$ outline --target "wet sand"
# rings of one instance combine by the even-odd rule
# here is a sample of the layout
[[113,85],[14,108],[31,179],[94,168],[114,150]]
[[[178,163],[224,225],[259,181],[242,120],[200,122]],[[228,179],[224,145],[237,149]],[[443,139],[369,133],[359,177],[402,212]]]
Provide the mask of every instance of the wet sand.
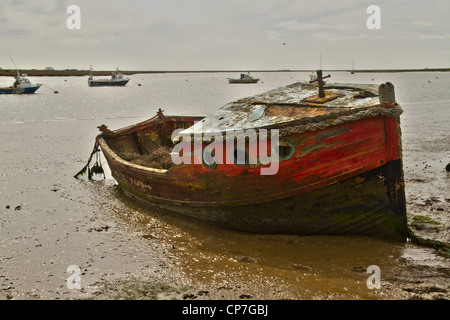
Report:
[[[181,300],[224,299],[350,299],[450,299],[450,260],[438,255],[435,250],[410,243],[401,243],[364,237],[257,235],[229,230],[141,206],[119,193],[103,158],[107,179],[90,182],[74,179],[73,175],[84,166],[92,149],[98,126],[106,122],[111,129],[141,121],[142,117],[103,119],[96,117],[45,121],[31,114],[29,121],[4,121],[0,126],[1,164],[0,169],[0,299],[177,299]],[[450,120],[447,105],[448,96],[435,103],[439,108],[427,113],[415,98],[408,99],[400,92],[399,98],[405,110],[402,123],[408,218],[412,231],[421,236],[450,243],[449,217],[450,209],[450,177],[444,170],[450,160],[448,132],[435,130]],[[372,265],[379,266],[381,271],[381,289],[369,289],[366,282],[369,276],[366,269]],[[67,268],[73,265],[80,267],[81,289],[69,289]],[[19,108],[5,105],[2,97],[0,113],[10,116],[20,112]],[[29,112],[40,112],[38,106]],[[51,112],[58,112],[56,104]]]

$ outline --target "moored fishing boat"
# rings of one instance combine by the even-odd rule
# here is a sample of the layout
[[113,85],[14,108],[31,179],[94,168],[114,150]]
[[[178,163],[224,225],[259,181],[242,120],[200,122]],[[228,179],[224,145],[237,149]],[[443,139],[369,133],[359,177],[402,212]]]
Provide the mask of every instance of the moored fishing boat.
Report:
[[110,79],[94,79],[92,67],[91,68],[91,72],[89,76],[88,81],[89,86],[93,87],[114,86],[125,86],[130,80],[129,78],[125,78],[121,72],[120,72],[118,67],[114,73],[113,71],[112,75]]
[[0,87],[0,94],[33,94],[43,85],[38,83],[36,84],[31,83],[27,77],[27,75],[22,75],[19,70],[18,72],[17,70],[17,75],[14,77],[15,81],[12,86],[6,87]]
[[227,227],[256,233],[318,235],[370,235],[405,240],[407,233],[405,199],[399,119],[402,109],[396,102],[392,84],[388,83],[378,87],[370,85],[326,84],[319,80],[319,95],[316,86],[309,83],[297,83],[228,104],[206,117],[167,116],[160,110],[155,117],[135,125],[112,131],[105,126],[99,127],[102,132],[97,138],[93,154],[102,151],[120,190],[130,197],[150,206],[212,222]]
[[230,84],[253,84],[259,82],[260,79],[255,79],[252,75],[251,77],[250,73],[246,74],[242,73],[241,75],[240,73],[240,78],[228,78]]

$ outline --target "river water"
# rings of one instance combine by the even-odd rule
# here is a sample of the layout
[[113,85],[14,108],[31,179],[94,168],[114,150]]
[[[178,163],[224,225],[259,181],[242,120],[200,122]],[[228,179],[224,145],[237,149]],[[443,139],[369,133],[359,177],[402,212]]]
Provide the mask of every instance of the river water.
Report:
[[[92,182],[72,178],[85,164],[92,150],[99,126],[105,124],[113,130],[154,116],[160,107],[168,115],[206,115],[229,102],[298,81],[309,80],[308,74],[299,72],[274,73],[253,73],[262,80],[256,85],[229,85],[226,78],[239,75],[224,73],[195,73],[133,75],[129,84],[122,88],[89,88],[86,77],[36,77],[29,80],[45,84],[35,95],[0,95],[0,299],[36,299],[119,298],[125,283],[134,289],[144,283],[160,283],[179,288],[176,292],[166,290],[157,298],[228,299],[366,299],[449,298],[448,261],[436,254],[433,250],[410,243],[401,243],[363,237],[313,237],[249,234],[220,228],[196,221],[143,207],[119,194],[105,162],[106,179]],[[404,165],[409,217],[426,214],[441,223],[433,231],[436,239],[450,241],[449,224],[450,179],[444,168],[450,160],[450,73],[392,73],[354,74],[338,72],[332,74],[331,82],[380,84],[389,81],[395,85],[397,100],[405,111],[401,119],[403,139]],[[381,289],[369,289],[367,268],[374,265],[381,269]],[[11,86],[12,78],[0,77],[0,86]],[[74,286],[73,275],[81,280],[81,288]],[[79,267],[75,273],[67,272],[70,266]],[[127,298],[143,298],[137,294]]]

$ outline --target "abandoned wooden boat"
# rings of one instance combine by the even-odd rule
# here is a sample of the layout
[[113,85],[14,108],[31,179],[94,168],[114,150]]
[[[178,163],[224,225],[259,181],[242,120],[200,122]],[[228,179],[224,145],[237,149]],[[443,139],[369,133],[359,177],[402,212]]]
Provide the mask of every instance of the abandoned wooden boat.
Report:
[[130,80],[129,78],[125,78],[121,72],[120,72],[118,67],[114,73],[113,71],[112,75],[110,79],[94,79],[93,75],[92,66],[91,68],[91,72],[88,79],[88,84],[90,87],[94,87],[115,86],[125,86]]
[[[228,104],[206,117],[167,116],[160,110],[155,117],[138,124],[112,131],[103,125],[93,153],[103,151],[112,173],[123,193],[145,204],[172,212],[205,220],[227,227],[256,233],[318,235],[369,235],[402,240],[406,240],[407,230],[400,127],[399,119],[403,109],[396,103],[393,85],[389,83],[378,86],[369,85],[325,84],[323,97],[317,95],[317,87],[309,83],[296,83]],[[173,155],[189,160],[176,165],[173,161],[163,168],[145,160],[155,149],[166,147],[166,158]],[[212,140],[219,142],[221,134],[231,147],[216,144],[209,160],[204,156],[207,149],[213,146],[202,135],[213,130],[220,135]],[[244,138],[244,150],[238,151],[238,139],[228,133],[243,130],[246,135],[252,129],[257,132],[258,139]],[[275,165],[278,171],[263,175],[261,171]],[[277,155],[271,163],[260,159],[272,153]],[[261,143],[264,134],[272,139],[265,145]],[[191,146],[190,150],[178,148],[182,143]],[[239,163],[239,156],[242,152],[244,161]],[[273,143],[277,134],[279,143]]]
[[260,79],[255,79],[252,75],[251,77],[250,73],[246,74],[242,73],[241,75],[240,73],[240,78],[228,78],[230,84],[253,84],[259,82]]

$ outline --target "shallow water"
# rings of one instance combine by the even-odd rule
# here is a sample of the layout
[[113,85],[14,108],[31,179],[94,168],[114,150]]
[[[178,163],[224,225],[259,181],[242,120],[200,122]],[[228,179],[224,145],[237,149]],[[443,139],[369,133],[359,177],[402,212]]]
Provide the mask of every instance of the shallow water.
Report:
[[[431,250],[413,245],[363,237],[316,237],[257,235],[227,230],[167,213],[142,207],[119,194],[108,170],[105,179],[94,183],[74,179],[73,175],[85,165],[98,133],[97,126],[105,124],[114,129],[150,118],[161,108],[169,115],[204,115],[231,101],[295,82],[310,79],[306,73],[253,73],[263,81],[255,85],[228,85],[226,78],[237,75],[224,73],[168,74],[135,75],[125,88],[88,88],[87,77],[46,77],[29,79],[46,84],[34,96],[0,96],[0,299],[68,299],[82,296],[95,283],[149,272],[157,277],[160,270],[173,268],[188,280],[221,290],[232,289],[241,294],[250,293],[252,297],[305,299],[326,298],[349,299],[378,299],[381,292],[367,288],[367,268],[371,265],[380,266],[382,277],[410,264],[416,266],[448,265]],[[408,203],[424,203],[431,197],[443,205],[450,196],[450,179],[444,168],[450,160],[450,73],[417,73],[365,74],[333,73],[331,82],[376,83],[391,82],[395,85],[397,100],[405,111],[401,118],[403,138],[404,164]],[[67,268],[73,264],[81,268],[82,290],[70,290],[67,285]],[[445,206],[440,218],[448,222],[448,212]],[[0,85],[8,85],[12,79],[0,77]],[[411,205],[409,209],[420,214],[421,207]]]

